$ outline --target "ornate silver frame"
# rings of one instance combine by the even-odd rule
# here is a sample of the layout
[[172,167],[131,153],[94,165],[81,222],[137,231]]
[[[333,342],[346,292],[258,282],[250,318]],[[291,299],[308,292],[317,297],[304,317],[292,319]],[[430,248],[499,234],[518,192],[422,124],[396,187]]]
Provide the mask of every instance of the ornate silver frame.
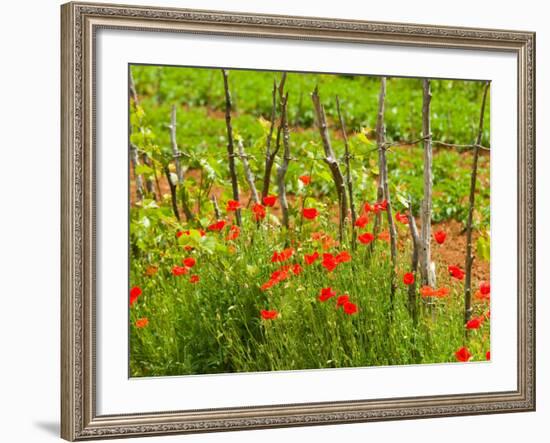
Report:
[[[61,436],[69,441],[101,438],[328,424],[510,412],[535,410],[535,34],[531,32],[465,28],[282,16],[83,3],[64,4],[61,9],[62,25],[62,116],[62,213],[61,386]],[[95,412],[94,333],[95,259],[94,82],[94,32],[100,28],[197,33],[225,35],[420,46],[434,48],[468,48],[482,50],[511,52],[517,55],[518,63],[518,382],[516,391],[440,396],[237,408],[99,416]]]

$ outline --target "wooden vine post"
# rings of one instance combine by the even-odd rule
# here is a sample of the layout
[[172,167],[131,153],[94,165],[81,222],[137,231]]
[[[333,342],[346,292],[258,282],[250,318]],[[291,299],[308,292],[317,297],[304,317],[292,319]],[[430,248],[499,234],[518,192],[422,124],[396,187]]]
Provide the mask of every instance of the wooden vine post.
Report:
[[278,195],[282,213],[283,226],[288,230],[289,226],[288,201],[287,202],[286,194],[285,177],[287,172],[290,159],[290,136],[288,124],[288,91],[285,95],[284,86],[286,78],[286,73],[284,73],[278,89],[281,106],[280,131],[282,131],[283,149],[283,158],[281,163],[277,170],[277,175]]
[[219,220],[221,217],[221,213],[218,205],[216,196],[214,195],[212,195],[211,199],[215,214],[216,220]]
[[164,172],[169,185],[171,196],[172,209],[177,220],[180,221],[180,217],[177,202],[177,196],[176,187],[177,179],[173,181],[172,175],[170,172],[168,165],[164,165]]
[[331,144],[324,107],[322,106],[318,92],[317,86],[312,94],[312,98],[318,126],[325,154],[324,160],[330,169],[337,192],[339,204],[339,241],[342,243],[344,235],[344,228],[347,211],[347,203],[345,182],[336,157]]
[[[131,165],[133,174],[135,179],[136,187],[136,202],[142,202],[144,195],[143,183],[143,179],[142,175],[136,174],[137,167],[139,166],[139,161],[138,148],[130,142],[129,144]],[[137,109],[139,103],[137,94],[132,74],[130,69],[129,78],[129,91],[131,96],[134,109]]]
[[245,174],[245,177],[249,186],[251,192],[251,196],[252,202],[256,204],[260,202],[258,193],[255,185],[255,181],[253,173],[251,169],[248,161],[248,157],[245,151],[242,139],[239,138],[237,141],[237,145],[239,154],[239,157],[241,160]]
[[[161,195],[160,186],[155,164],[155,162],[150,158],[146,152],[141,153],[141,159],[144,164],[152,168],[156,186],[158,192],[155,192],[153,179],[149,176],[145,181],[145,188],[148,194],[158,201],[160,201]],[[129,72],[129,86],[134,108],[136,111],[139,104],[139,99],[131,69]],[[136,186],[141,189],[143,195],[143,179],[141,176],[136,178]],[[135,154],[136,155],[135,162],[132,158],[132,163],[137,165],[139,163],[139,159],[137,156],[137,149],[134,145],[132,149],[136,149]]]
[[130,143],[130,155],[132,170],[135,179],[136,187],[136,202],[142,202],[144,197],[143,182],[143,177],[136,173],[137,168],[139,165],[138,147]]
[[408,205],[408,219],[411,236],[412,245],[411,264],[411,272],[414,277],[413,283],[408,286],[408,305],[409,311],[413,320],[413,324],[416,325],[418,320],[418,313],[416,300],[417,296],[416,286],[417,282],[417,274],[419,257],[420,241],[415,219],[414,219],[411,200],[409,196]]
[[350,162],[351,157],[344,118],[341,111],[339,98],[336,95],[336,102],[342,136],[344,141],[346,170],[346,181],[348,193],[351,216],[352,250],[356,249],[357,236],[355,223],[357,219],[353,196],[353,186]]
[[[228,81],[228,72],[224,69],[222,69],[222,73],[223,77],[225,94],[225,117],[228,141],[227,146],[229,169],[232,187],[232,196],[234,201],[239,201],[239,191],[235,163],[235,156],[233,132],[231,118],[231,110],[232,106],[231,97]],[[236,225],[241,226],[241,212],[238,208],[235,212]]]
[[[265,167],[262,191],[262,200],[268,196],[270,187],[271,173],[275,158],[280,146],[280,128],[277,133],[277,142],[275,147],[272,151],[272,142],[275,125],[277,101],[277,85],[275,80],[274,80],[272,92],[272,105],[270,123],[270,128],[266,140],[265,163]],[[287,73],[283,73],[283,77],[282,81],[283,83]]]
[[376,130],[379,167],[379,186],[382,190],[383,199],[386,201],[386,211],[390,237],[390,249],[392,266],[390,275],[391,293],[390,291],[392,308],[397,284],[396,280],[397,266],[397,235],[395,223],[392,212],[391,196],[389,191],[388,168],[386,155],[387,147],[385,137],[385,125],[384,120],[386,89],[386,78],[382,77],[380,83],[379,103]]
[[472,250],[472,236],[473,214],[475,202],[475,198],[477,175],[479,154],[483,133],[485,106],[490,85],[490,81],[487,81],[484,88],[481,106],[478,132],[474,148],[469,198],[469,205],[466,229],[466,248],[465,271],[465,314],[464,319],[466,324],[470,320],[472,312],[471,300],[472,266],[474,260],[474,256]]
[[421,279],[423,284],[431,287],[435,287],[435,273],[431,266],[431,226],[432,204],[432,186],[433,182],[432,173],[432,140],[430,114],[431,94],[429,79],[423,79],[423,105],[422,110],[424,155],[423,184],[423,197],[421,209],[421,232],[419,258]]
[[187,221],[193,220],[194,216],[190,208],[187,194],[184,182],[185,178],[183,169],[181,165],[181,159],[182,154],[179,150],[177,143],[177,138],[176,134],[177,128],[177,109],[176,105],[172,105],[171,110],[171,122],[169,126],[172,153],[175,161],[177,180],[177,185],[181,190],[181,196],[182,208]]

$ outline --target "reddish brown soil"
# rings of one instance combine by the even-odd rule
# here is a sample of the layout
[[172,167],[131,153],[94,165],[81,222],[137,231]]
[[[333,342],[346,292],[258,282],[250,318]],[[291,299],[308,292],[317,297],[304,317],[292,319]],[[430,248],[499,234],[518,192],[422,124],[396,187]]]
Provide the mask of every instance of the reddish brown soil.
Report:
[[[463,224],[455,220],[448,220],[432,227],[432,231],[443,230],[447,233],[447,237],[443,245],[439,245],[435,242],[432,242],[432,259],[444,266],[451,265],[456,265],[463,269],[465,264],[466,236]],[[473,281],[480,281],[484,280],[489,281],[490,271],[490,263],[476,258],[473,263],[472,272]],[[474,255],[478,234],[475,230],[473,233],[473,239]]]

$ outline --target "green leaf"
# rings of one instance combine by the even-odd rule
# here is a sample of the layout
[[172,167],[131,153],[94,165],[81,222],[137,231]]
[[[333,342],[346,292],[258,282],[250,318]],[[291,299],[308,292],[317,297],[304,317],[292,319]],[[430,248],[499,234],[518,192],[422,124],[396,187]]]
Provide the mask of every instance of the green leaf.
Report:
[[356,137],[359,141],[369,146],[372,146],[374,143],[366,136],[364,132],[361,132],[357,134]]
[[396,192],[396,198],[403,207],[407,208],[408,206],[408,200],[405,196],[405,195],[400,192]]
[[270,121],[267,120],[262,117],[261,116],[258,120],[262,128],[262,129],[266,135],[269,133],[270,128],[271,124]]
[[150,227],[151,223],[150,219],[146,216],[145,216],[141,218],[138,223],[146,229]]
[[490,238],[488,234],[486,233],[478,238],[476,246],[478,258],[485,261],[489,261],[490,259]]
[[152,168],[145,164],[140,164],[136,166],[135,171],[136,175],[142,175],[146,177],[150,177],[154,175],[154,172]]
[[207,235],[209,236],[202,237],[198,243],[198,247],[204,251],[210,254],[213,254],[218,248],[217,249],[218,242],[216,238],[212,235]]

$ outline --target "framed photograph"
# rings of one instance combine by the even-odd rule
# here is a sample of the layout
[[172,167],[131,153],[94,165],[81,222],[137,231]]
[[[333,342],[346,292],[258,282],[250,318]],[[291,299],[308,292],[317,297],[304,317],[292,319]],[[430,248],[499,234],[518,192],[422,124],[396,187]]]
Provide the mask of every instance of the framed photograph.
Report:
[[532,32],[96,4],[75,2],[62,5],[62,437],[69,440],[235,430],[527,411],[535,410],[535,36]]

